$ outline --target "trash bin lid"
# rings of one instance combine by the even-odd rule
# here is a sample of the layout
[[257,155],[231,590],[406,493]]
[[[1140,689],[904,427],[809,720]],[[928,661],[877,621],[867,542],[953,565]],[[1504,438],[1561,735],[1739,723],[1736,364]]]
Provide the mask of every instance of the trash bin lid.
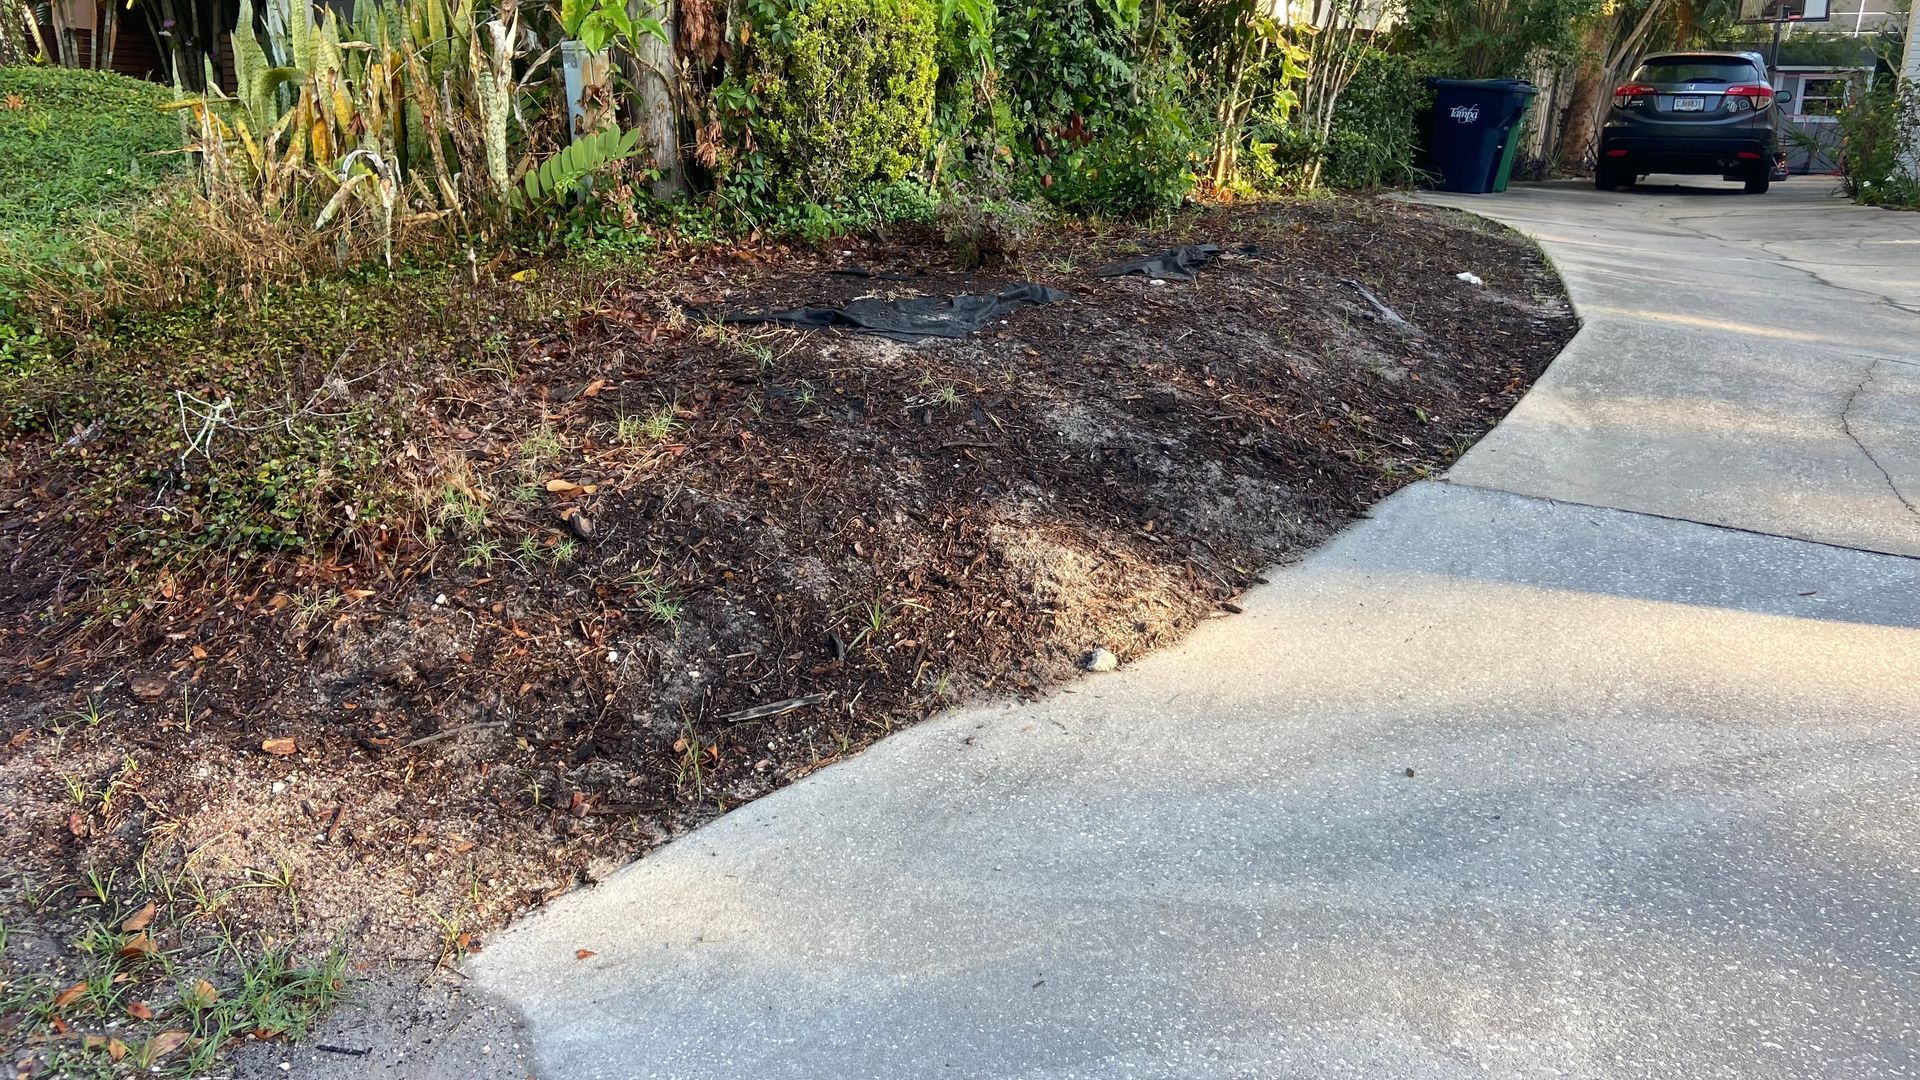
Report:
[[1430,89],[1449,88],[1471,89],[1503,92],[1528,96],[1537,95],[1538,89],[1525,79],[1498,79],[1476,80],[1431,77],[1426,80],[1426,84]]

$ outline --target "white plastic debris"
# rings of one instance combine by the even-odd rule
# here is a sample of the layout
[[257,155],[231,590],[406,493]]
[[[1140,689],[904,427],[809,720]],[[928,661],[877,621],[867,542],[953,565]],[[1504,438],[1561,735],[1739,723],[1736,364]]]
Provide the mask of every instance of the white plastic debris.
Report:
[[1471,272],[1462,272],[1456,274],[1456,278],[1471,285],[1478,286],[1484,285],[1483,279]]

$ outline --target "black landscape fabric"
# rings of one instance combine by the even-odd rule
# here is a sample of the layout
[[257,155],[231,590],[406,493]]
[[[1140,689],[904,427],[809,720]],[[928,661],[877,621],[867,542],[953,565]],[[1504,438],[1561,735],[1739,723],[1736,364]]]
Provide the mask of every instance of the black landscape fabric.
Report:
[[1220,248],[1212,243],[1179,247],[1161,254],[1106,266],[1096,271],[1099,277],[1113,277],[1136,273],[1145,274],[1149,279],[1188,282],[1195,280],[1195,271],[1220,253]]
[[1024,306],[1050,304],[1066,298],[1066,294],[1037,284],[1021,283],[988,295],[962,294],[946,300],[931,296],[896,299],[867,298],[851,301],[843,308],[806,307],[774,312],[751,312],[720,315],[721,322],[744,324],[773,323],[804,328],[847,327],[904,342],[914,342],[934,337],[965,338],[1004,314]]

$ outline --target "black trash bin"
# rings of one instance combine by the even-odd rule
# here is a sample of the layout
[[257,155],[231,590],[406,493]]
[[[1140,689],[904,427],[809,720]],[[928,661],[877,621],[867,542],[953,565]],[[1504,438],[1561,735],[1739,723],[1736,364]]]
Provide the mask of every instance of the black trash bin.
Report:
[[1436,92],[1430,140],[1430,160],[1441,177],[1441,189],[1454,192],[1483,193],[1494,190],[1504,147],[1537,91],[1525,80],[1467,80],[1432,78],[1426,84]]

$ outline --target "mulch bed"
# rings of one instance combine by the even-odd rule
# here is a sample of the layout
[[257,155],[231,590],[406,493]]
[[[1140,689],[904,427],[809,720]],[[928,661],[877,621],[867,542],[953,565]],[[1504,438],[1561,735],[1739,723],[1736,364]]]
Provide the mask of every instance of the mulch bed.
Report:
[[[50,588],[46,537],[13,526],[36,509],[27,485],[0,501],[0,612],[13,629],[0,640],[0,785],[11,792],[0,815],[0,907],[17,926],[22,887],[140,859],[228,890],[221,918],[290,941],[348,940],[361,959],[438,962],[514,916],[683,832],[952,704],[1056,686],[1096,647],[1129,661],[1224,613],[1266,567],[1298,556],[1399,486],[1443,468],[1509,409],[1575,329],[1558,282],[1530,244],[1465,217],[1383,201],[1329,200],[1206,209],[1162,227],[1049,233],[1009,268],[956,270],[937,236],[907,232],[799,249],[708,250],[639,271],[579,271],[580,311],[510,345],[513,372],[484,393],[451,381],[421,391],[419,431],[469,464],[495,522],[376,576],[346,564],[305,578],[337,602],[312,606],[289,581],[225,582],[225,600],[146,622],[123,639],[69,652],[34,620]],[[981,292],[1022,279],[1063,290],[1066,301],[1016,312],[974,339],[908,345],[838,330],[720,329],[688,312],[839,304],[859,296]],[[1189,284],[1093,276],[1108,261],[1203,240],[1230,250]],[[76,808],[62,779],[125,786],[108,809]],[[292,876],[297,914],[274,889],[239,889],[265,871]],[[620,424],[658,416],[657,437],[619,439]],[[110,711],[96,726],[69,715],[89,695]],[[532,430],[550,432],[556,447],[527,459]],[[1407,320],[1383,319],[1356,282]],[[832,275],[852,265],[908,280]]]

